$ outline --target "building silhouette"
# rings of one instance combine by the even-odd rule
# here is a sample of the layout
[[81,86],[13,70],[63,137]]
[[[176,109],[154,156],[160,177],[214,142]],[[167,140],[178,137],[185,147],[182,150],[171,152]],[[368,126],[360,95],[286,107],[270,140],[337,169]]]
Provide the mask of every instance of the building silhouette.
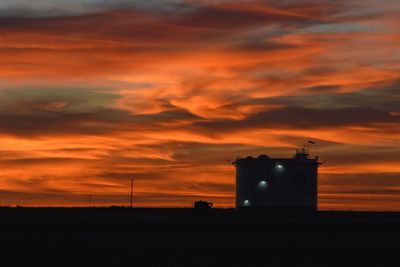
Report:
[[236,208],[247,207],[293,208],[303,208],[317,210],[317,191],[318,167],[320,164],[317,157],[314,159],[309,158],[308,150],[304,147],[296,150],[296,154],[291,158],[271,158],[266,155],[261,155],[256,158],[251,157],[243,158],[239,158],[232,163],[236,168]]

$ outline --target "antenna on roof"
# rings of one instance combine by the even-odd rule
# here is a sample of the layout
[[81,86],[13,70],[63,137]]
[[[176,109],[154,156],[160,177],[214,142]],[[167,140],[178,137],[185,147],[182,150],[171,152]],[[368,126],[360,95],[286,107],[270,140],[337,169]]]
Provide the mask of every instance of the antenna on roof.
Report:
[[308,157],[310,154],[310,144],[317,144],[313,141],[311,141],[309,140],[306,144],[302,145],[302,147],[301,148],[297,148],[296,151],[295,157],[299,157],[308,158]]

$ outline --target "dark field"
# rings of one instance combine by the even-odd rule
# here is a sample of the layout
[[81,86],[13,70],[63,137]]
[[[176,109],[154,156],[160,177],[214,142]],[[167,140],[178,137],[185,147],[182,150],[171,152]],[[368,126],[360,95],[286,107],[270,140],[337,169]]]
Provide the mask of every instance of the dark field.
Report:
[[400,213],[309,212],[293,211],[213,209],[208,213],[196,213],[191,209],[68,208],[0,208],[1,266],[199,266],[400,266]]

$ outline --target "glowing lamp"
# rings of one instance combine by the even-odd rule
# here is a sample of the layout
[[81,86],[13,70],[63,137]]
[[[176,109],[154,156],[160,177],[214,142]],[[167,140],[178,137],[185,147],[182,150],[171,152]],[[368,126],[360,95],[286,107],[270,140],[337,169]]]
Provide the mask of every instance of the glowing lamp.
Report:
[[264,180],[260,181],[258,184],[258,188],[261,189],[266,189],[268,186],[268,182]]
[[284,166],[282,164],[278,163],[277,163],[275,167],[276,170],[279,171],[283,171],[284,170]]

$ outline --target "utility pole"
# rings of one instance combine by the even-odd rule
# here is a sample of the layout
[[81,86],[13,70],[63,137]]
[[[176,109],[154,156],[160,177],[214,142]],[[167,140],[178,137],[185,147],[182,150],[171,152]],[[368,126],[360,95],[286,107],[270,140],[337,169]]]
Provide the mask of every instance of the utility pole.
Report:
[[89,207],[91,207],[92,197],[92,195],[89,195]]
[[133,200],[133,185],[134,179],[131,179],[131,186],[130,201],[130,208],[132,208]]

